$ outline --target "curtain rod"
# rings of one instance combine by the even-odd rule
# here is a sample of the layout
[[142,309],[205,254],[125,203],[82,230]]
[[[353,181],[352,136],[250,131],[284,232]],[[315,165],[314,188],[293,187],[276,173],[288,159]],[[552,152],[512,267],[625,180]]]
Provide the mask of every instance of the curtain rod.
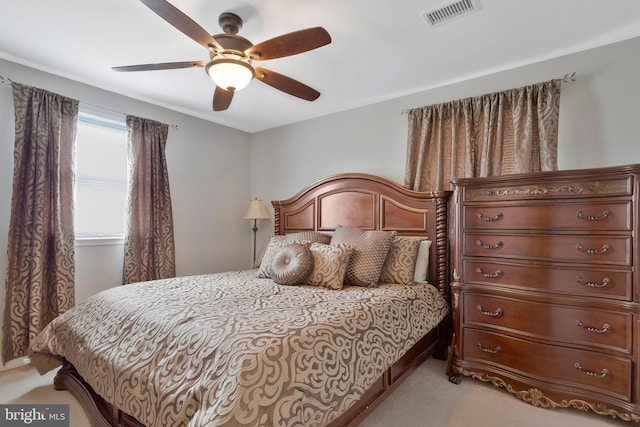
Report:
[[[104,107],[81,101],[80,104],[85,104],[91,107],[114,113],[127,115],[126,114],[119,111],[117,111],[105,108]],[[11,85],[14,81],[7,77],[0,75],[0,84]],[[175,124],[171,124],[168,126],[175,130],[179,130],[179,126]]]
[[[567,83],[576,81],[576,73],[574,70],[574,72],[567,74],[565,74],[561,79],[557,79],[559,80],[563,83]],[[406,114],[413,109],[405,109],[401,111],[401,114]]]

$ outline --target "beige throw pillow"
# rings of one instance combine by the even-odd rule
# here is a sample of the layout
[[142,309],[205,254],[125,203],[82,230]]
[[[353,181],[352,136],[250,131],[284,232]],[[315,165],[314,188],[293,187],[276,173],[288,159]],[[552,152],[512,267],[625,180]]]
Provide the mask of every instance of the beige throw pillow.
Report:
[[393,240],[388,254],[381,272],[379,283],[414,284],[414,275],[420,243],[423,239],[419,237],[396,236]]
[[309,243],[304,244],[300,243],[290,243],[277,251],[272,261],[270,273],[273,280],[279,284],[293,286],[302,284],[307,279],[313,268],[313,258],[309,247]]
[[258,278],[271,278],[271,265],[275,256],[281,248],[292,243],[305,243],[309,244],[311,242],[307,242],[301,241],[297,242],[287,241],[284,236],[271,236],[268,246],[261,260],[257,275]]
[[303,231],[301,232],[289,233],[285,235],[287,241],[309,241],[315,243],[329,244],[331,240],[331,236],[332,235],[316,231]]
[[313,270],[306,280],[306,284],[310,285],[323,287],[336,290],[342,289],[345,275],[353,250],[352,246],[345,244],[328,245],[317,243],[312,243],[310,248],[313,259]]
[[381,271],[396,233],[384,231],[364,231],[355,227],[350,227],[338,226],[332,237],[331,245],[343,243],[352,245],[354,248],[345,276],[345,283],[348,285],[361,286],[365,287],[376,286],[379,281]]

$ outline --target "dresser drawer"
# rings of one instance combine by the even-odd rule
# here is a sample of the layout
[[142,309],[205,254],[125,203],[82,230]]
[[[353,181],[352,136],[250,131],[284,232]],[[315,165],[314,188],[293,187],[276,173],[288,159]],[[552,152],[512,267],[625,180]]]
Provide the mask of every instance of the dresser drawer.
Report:
[[569,295],[603,298],[631,301],[633,297],[632,285],[633,275],[631,269],[602,267],[598,268],[583,267],[579,268],[529,263],[511,263],[496,259],[480,260],[476,259],[463,260],[462,280],[469,284],[497,285],[516,288]]
[[599,196],[628,196],[632,194],[633,186],[633,176],[626,177],[604,178],[597,180],[577,180],[573,179],[565,181],[541,182],[530,184],[517,184],[511,183],[499,185],[486,185],[464,188],[463,200],[468,201],[490,201],[544,199],[565,199]]
[[464,235],[464,256],[481,256],[520,259],[566,262],[573,262],[624,265],[631,265],[631,245],[632,241],[630,236],[559,235],[549,235],[533,234],[529,235],[507,234],[486,234],[469,232]]
[[463,325],[468,326],[483,326],[494,327],[524,335],[563,342],[571,345],[576,344],[615,351],[630,354],[632,350],[632,315],[628,313],[599,309],[525,301],[517,299],[465,292],[463,296]]
[[480,362],[500,368],[504,368],[524,376],[535,377],[554,384],[578,388],[612,396],[628,402],[631,398],[631,385],[632,363],[630,359],[584,350],[541,344],[510,337],[496,333],[468,328],[463,328],[463,343],[462,356],[464,360]]
[[557,203],[547,204],[522,202],[518,205],[481,205],[463,206],[464,229],[516,229],[539,230],[561,229],[570,230],[591,230],[628,231],[632,230],[632,216],[631,201],[623,200],[615,202],[597,199],[570,203]]

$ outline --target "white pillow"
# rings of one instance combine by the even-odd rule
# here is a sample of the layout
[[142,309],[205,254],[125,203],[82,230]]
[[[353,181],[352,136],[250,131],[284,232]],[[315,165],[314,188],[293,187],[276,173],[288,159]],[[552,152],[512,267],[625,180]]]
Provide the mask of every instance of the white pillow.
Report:
[[429,250],[432,242],[429,240],[424,240],[420,242],[414,273],[414,282],[426,282],[428,273],[429,261]]

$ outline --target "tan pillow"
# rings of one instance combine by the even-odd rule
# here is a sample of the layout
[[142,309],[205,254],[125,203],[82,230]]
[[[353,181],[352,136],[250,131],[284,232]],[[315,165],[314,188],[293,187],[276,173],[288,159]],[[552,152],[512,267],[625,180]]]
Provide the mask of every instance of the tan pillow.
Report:
[[261,260],[257,275],[258,278],[271,278],[271,266],[273,259],[279,250],[283,247],[292,243],[311,243],[309,242],[295,242],[287,241],[284,236],[271,236],[268,246]]
[[291,243],[279,249],[272,260],[270,273],[273,280],[278,284],[295,286],[302,284],[309,275],[313,269],[314,261],[309,247],[310,243],[303,244],[301,243]]
[[344,243],[352,245],[354,248],[345,276],[345,283],[349,285],[368,287],[377,285],[380,275],[383,266],[393,239],[396,233],[384,231],[364,231],[358,228],[352,227],[337,226],[336,230],[332,237],[331,244],[335,244]]
[[379,283],[388,283],[407,284],[414,283],[414,274],[420,243],[423,239],[419,237],[396,236],[393,240],[383,267],[380,276]]
[[283,235],[274,235],[276,236],[271,236],[269,240],[262,244],[259,251],[258,251],[256,255],[257,255],[255,267],[259,267],[262,265],[262,261],[268,249],[270,244],[274,241],[285,241],[286,237]]
[[345,275],[349,260],[353,252],[353,246],[346,244],[327,245],[318,243],[312,243],[310,249],[313,259],[313,270],[306,280],[306,284],[310,285],[323,287],[336,290],[342,289]]
[[329,244],[331,240],[331,236],[332,235],[316,231],[305,231],[301,232],[290,233],[286,234],[286,240],[291,241],[309,241],[315,243]]

